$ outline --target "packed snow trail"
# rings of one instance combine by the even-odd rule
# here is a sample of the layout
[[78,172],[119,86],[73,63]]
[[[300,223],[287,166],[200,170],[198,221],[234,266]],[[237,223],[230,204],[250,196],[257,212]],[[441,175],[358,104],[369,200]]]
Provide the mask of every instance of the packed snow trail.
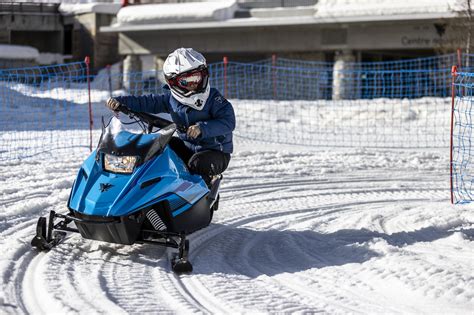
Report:
[[0,167],[0,269],[1,273],[0,310],[1,314],[101,313],[118,314],[152,312],[204,313],[307,312],[342,313],[446,313],[469,314],[474,308],[474,215],[472,207],[449,205],[449,176],[446,150],[370,150],[348,149],[331,151],[240,141],[223,181],[220,208],[216,213],[212,225],[191,235],[190,259],[194,266],[193,274],[177,276],[170,271],[169,259],[173,251],[150,245],[125,246],[81,239],[79,235],[69,235],[63,244],[46,253],[38,253],[28,245],[34,234],[37,218],[53,210],[64,212],[70,188],[83,157],[31,159],[20,162],[3,162]]

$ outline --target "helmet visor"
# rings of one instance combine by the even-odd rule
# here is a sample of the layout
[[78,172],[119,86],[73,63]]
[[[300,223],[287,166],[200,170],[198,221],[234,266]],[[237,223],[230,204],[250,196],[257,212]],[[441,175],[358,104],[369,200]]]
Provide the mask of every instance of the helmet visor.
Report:
[[172,76],[170,77],[166,77],[167,82],[171,89],[184,96],[189,96],[197,93],[201,93],[207,87],[208,77],[209,76],[207,67],[199,67],[199,68],[191,70],[181,74]]

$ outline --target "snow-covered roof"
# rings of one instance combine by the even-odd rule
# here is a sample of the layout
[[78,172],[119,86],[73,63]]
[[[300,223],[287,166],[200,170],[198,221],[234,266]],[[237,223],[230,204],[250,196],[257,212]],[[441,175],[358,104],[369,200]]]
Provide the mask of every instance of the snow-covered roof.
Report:
[[315,7],[316,11],[315,16],[321,18],[331,18],[365,16],[370,16],[375,17],[379,16],[402,15],[438,13],[448,13],[463,10],[463,3],[459,0],[374,0],[319,0]]
[[30,46],[10,45],[0,44],[0,59],[15,59],[32,60],[36,60],[39,56],[39,51],[35,48]]
[[117,19],[119,25],[154,24],[189,22],[214,21],[221,21],[233,18],[234,14],[238,7],[235,0],[225,0],[219,1],[215,0],[211,1],[188,3],[154,4],[129,6],[123,8],[118,12]]
[[73,15],[88,13],[94,13],[111,14],[115,15],[119,11],[121,7],[120,3],[63,3],[59,7],[59,12],[65,15],[70,15],[75,14]]
[[[315,15],[274,17],[270,18],[232,18],[234,4],[226,11],[229,19],[212,18],[211,4],[219,7],[225,3],[235,3],[228,0],[209,2],[207,2],[132,6],[121,9],[118,14],[118,24],[101,28],[101,32],[159,31],[164,30],[197,29],[233,28],[240,27],[255,27],[303,25],[384,21],[424,20],[447,18],[453,18],[459,15],[459,11],[465,10],[462,0],[401,0],[397,1],[391,0],[319,0],[315,7]],[[202,10],[194,9],[194,5]]]
[[430,19],[453,18],[459,15],[455,12],[449,12],[445,13],[408,14],[376,16],[367,16],[363,15],[359,16],[326,17],[319,18],[315,16],[292,17],[272,18],[239,18],[222,21],[170,23],[151,23],[134,25],[118,24],[111,26],[102,26],[100,29],[101,32],[129,32],[152,31],[179,30],[216,29],[265,27],[282,26],[311,25],[321,24],[342,23],[385,21],[432,20]]

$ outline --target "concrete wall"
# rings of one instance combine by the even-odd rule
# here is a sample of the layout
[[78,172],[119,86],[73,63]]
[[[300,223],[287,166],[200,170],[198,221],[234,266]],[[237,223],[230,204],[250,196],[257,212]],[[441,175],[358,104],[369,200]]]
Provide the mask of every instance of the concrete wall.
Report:
[[58,11],[59,4],[50,4],[32,3],[20,4],[13,2],[5,4],[0,1],[0,43],[32,46],[43,52],[64,54],[65,46],[65,28],[72,28],[72,40],[70,35],[66,40],[71,41],[72,60],[83,60],[85,56],[90,56],[93,70],[118,61],[120,57],[117,50],[118,44],[118,33],[99,33],[100,26],[109,26],[114,15],[89,13],[83,14],[62,16]]
[[112,64],[120,60],[121,58],[118,52],[118,34],[114,33],[102,33],[99,31],[101,26],[106,26],[110,25],[114,16],[106,14],[96,14],[95,35],[94,55],[95,59],[95,67],[99,69],[104,67],[109,64]]
[[37,62],[35,60],[21,59],[4,59],[0,58],[0,69],[19,68],[30,67],[37,66]]
[[7,12],[3,12],[0,15],[0,29],[7,30],[25,30],[48,31],[60,31],[62,28],[61,14],[39,14],[29,13]]
[[63,49],[63,42],[62,44],[63,36],[63,31],[36,31],[30,30],[22,31],[12,30],[10,34],[10,44],[17,45],[22,45],[31,46],[37,48],[40,52],[61,53]]
[[[21,11],[13,4],[11,8],[2,8],[5,10],[0,12],[0,43],[7,44],[28,45],[36,48],[41,52],[62,53],[63,28],[61,15],[59,13],[45,12],[35,12]],[[40,6],[32,6],[30,9],[34,8],[39,10]],[[47,7],[51,10],[54,9]]]
[[95,22],[95,14],[89,13],[91,14],[82,14],[75,16],[73,22],[74,24],[72,38],[72,58],[75,60],[83,60],[87,56],[91,56],[91,66],[93,67],[95,62],[95,58],[93,58],[94,46]]
[[85,56],[91,56],[91,66],[93,70],[102,68],[109,64],[117,62],[120,58],[118,54],[118,34],[114,33],[103,33],[99,32],[100,27],[103,26],[110,25],[111,21],[114,16],[106,14],[86,13],[88,14],[81,14],[74,17],[73,44],[72,51],[73,59],[77,60],[81,60],[85,58]]
[[297,52],[277,53],[278,57],[282,58],[295,59],[299,60],[320,61],[328,61],[325,53],[323,52],[299,52],[295,51]]
[[1,29],[3,30],[0,30],[0,44],[9,44],[10,42],[10,30],[5,29]]
[[319,38],[319,34],[312,34],[311,40],[306,40],[302,39],[301,33],[313,32],[313,28],[309,26],[303,27],[294,27],[252,28],[210,29],[199,30],[165,31],[132,32],[120,33],[119,40],[119,54],[165,54],[181,46],[192,47],[204,53],[267,53],[273,51],[305,51],[314,50],[320,46],[316,44]]
[[342,50],[365,51],[377,51],[392,50],[403,51],[430,50],[434,51],[444,39],[443,34],[439,33],[436,26],[447,21],[433,20],[426,21],[402,21],[341,24],[343,23],[279,26],[219,28],[168,30],[146,30],[120,33],[119,42],[119,51],[121,55],[134,54],[153,54],[164,55],[180,46],[192,47],[204,53],[226,54],[231,52],[237,54],[270,54],[274,52],[286,54],[298,53],[331,52]]

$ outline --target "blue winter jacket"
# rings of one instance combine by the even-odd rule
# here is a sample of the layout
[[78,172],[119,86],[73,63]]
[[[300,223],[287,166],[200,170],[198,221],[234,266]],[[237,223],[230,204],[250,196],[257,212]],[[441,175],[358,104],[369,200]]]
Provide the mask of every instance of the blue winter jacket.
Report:
[[[209,96],[202,110],[199,111],[180,103],[173,96],[166,85],[164,94],[154,94],[139,96],[124,96],[116,97],[115,99],[132,110],[138,112],[161,113],[169,113],[173,121],[178,127],[178,137],[183,140],[188,147],[195,152],[212,149],[221,151],[225,153],[233,153],[233,139],[232,132],[235,127],[235,114],[232,106],[215,88],[211,88]],[[186,129],[193,125],[199,125],[201,133],[197,138],[193,139],[187,136]]]

